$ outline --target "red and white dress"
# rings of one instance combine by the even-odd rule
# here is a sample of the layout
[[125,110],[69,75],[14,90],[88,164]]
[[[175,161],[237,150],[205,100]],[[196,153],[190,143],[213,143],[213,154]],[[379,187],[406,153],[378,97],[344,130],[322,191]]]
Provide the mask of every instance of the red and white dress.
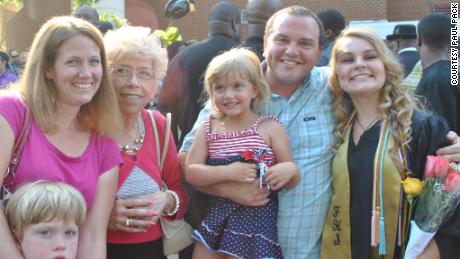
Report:
[[[240,258],[283,258],[281,248],[278,242],[277,227],[278,199],[276,192],[271,192],[269,203],[261,207],[247,207],[219,197],[212,197],[211,204],[207,215],[202,222],[193,232],[192,238],[203,244],[209,251],[225,253]],[[256,161],[261,160],[268,166],[275,164],[275,158],[272,149],[264,141],[260,135],[258,129],[259,123],[269,119],[279,121],[272,116],[261,116],[250,128],[240,131],[211,133],[210,122],[214,118],[210,115],[205,122],[205,129],[208,146],[208,165],[224,165],[239,161],[252,163],[255,161],[248,161],[248,152]]]

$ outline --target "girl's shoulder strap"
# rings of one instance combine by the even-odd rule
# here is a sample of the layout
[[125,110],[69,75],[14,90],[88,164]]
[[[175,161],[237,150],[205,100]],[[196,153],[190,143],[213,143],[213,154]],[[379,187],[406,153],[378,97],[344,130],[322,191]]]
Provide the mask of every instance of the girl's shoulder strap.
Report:
[[205,119],[204,123],[204,127],[206,136],[210,136],[211,134],[211,120],[215,119],[214,116],[210,115]]
[[264,115],[262,116],[261,116],[255,121],[254,126],[255,129],[258,129],[259,124],[267,120],[271,120],[275,121],[281,125],[283,124],[274,116],[270,115]]

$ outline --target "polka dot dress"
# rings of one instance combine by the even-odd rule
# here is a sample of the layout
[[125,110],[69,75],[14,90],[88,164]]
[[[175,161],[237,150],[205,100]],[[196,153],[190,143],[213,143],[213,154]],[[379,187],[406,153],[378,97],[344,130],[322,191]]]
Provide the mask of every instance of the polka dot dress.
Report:
[[[268,204],[262,207],[249,207],[237,204],[227,199],[216,197],[212,198],[211,205],[207,215],[198,228],[193,231],[192,238],[203,244],[211,252],[222,252],[240,258],[283,258],[280,245],[278,244],[277,229],[278,198],[276,192],[272,192],[270,196],[270,200]],[[251,128],[244,131],[233,132],[229,133],[210,133],[209,126],[209,121],[212,117],[205,122],[209,151],[208,165],[226,165],[238,161],[249,162],[241,154],[250,151],[256,154],[264,154],[264,158],[268,161],[274,162],[274,158],[272,150],[263,140],[258,133],[257,126],[263,119],[272,119],[273,117],[265,116],[257,120]]]

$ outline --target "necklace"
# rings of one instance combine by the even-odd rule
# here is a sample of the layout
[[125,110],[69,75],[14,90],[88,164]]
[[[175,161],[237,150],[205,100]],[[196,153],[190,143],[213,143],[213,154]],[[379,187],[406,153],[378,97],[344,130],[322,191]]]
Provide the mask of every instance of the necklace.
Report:
[[376,122],[380,120],[380,116],[378,116],[374,118],[370,124],[366,127],[363,126],[358,117],[356,117],[357,124],[359,125],[359,126],[363,131],[364,132],[373,126]]
[[134,153],[140,150],[141,147],[144,141],[145,133],[145,129],[143,121],[141,117],[142,116],[139,116],[137,121],[138,131],[138,137],[134,140],[132,144],[120,145],[119,146],[119,147],[122,152],[129,153]]

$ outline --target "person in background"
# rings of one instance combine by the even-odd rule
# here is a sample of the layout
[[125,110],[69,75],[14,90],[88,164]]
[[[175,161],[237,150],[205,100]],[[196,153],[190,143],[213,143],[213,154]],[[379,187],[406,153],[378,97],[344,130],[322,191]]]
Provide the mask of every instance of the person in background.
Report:
[[[331,72],[329,76],[329,84],[334,100],[333,113],[337,122],[334,134],[338,140],[334,147],[335,155],[332,164],[332,176],[333,194],[322,236],[321,258],[380,258],[379,249],[384,247],[384,258],[403,258],[404,253],[402,249],[408,238],[409,207],[401,182],[409,177],[422,179],[427,155],[434,155],[437,149],[445,145],[445,137],[449,130],[445,122],[416,108],[415,99],[402,82],[403,70],[393,54],[373,31],[364,29],[347,29],[336,41],[331,58]],[[378,234],[382,232],[386,234],[383,241]],[[383,219],[384,224],[379,227],[379,221]]]
[[104,34],[108,31],[113,29],[114,28],[112,23],[105,21],[100,21],[99,19],[99,15],[96,9],[88,5],[82,5],[76,12],[74,16],[85,20],[91,23],[95,26]]
[[20,55],[16,49],[11,49],[8,53],[9,56],[10,70],[18,76],[20,76],[19,75],[16,70],[16,67],[14,63],[18,60]]
[[171,61],[175,56],[189,45],[192,45],[185,41],[180,40],[182,41],[175,41],[167,47],[167,53],[168,61]]
[[403,83],[407,85],[408,89],[413,92],[414,92],[420,81],[423,73],[423,69],[420,59],[415,65],[409,75],[405,78],[404,77]]
[[179,147],[185,136],[191,129],[195,121],[202,106],[200,100],[203,90],[202,75],[211,59],[222,51],[230,49],[238,45],[240,37],[240,12],[234,4],[226,1],[222,1],[215,4],[209,13],[208,20],[208,38],[202,41],[197,42],[186,48],[174,57],[169,64],[161,91],[158,98],[160,111],[164,114],[170,112],[172,115],[172,123],[171,127],[175,141]]
[[[23,183],[39,180],[49,180],[67,183],[80,191],[85,199],[87,208],[87,220],[81,230],[78,249],[78,258],[89,258],[102,259],[106,257],[106,233],[111,210],[115,197],[119,166],[121,160],[117,143],[111,137],[117,135],[118,124],[121,120],[118,112],[113,112],[118,108],[115,90],[111,86],[107,70],[105,49],[101,33],[91,24],[84,20],[68,16],[50,18],[40,29],[33,41],[24,73],[16,88],[0,96],[0,137],[2,144],[0,151],[0,185],[4,184],[14,191]],[[31,125],[15,176],[6,174],[15,142],[22,129],[27,110],[31,112]],[[0,212],[0,244],[10,249],[0,249],[0,258],[14,259],[21,258],[21,254],[14,244],[14,240],[8,229],[3,212]]]
[[325,33],[325,41],[321,47],[322,50],[317,66],[328,66],[333,46],[336,38],[340,35],[341,31],[345,28],[346,24],[345,20],[342,14],[338,10],[334,9],[329,9],[318,13],[318,17],[321,21],[324,27]]
[[[162,238],[162,229],[158,220],[161,215],[170,220],[182,218],[187,206],[187,198],[181,183],[181,172],[175,144],[172,137],[167,144],[162,142],[165,138],[166,118],[158,112],[152,112],[159,131],[160,147],[168,144],[168,151],[164,160],[163,170],[156,160],[161,154],[156,153],[156,142],[148,111],[143,108],[153,97],[160,81],[165,74],[167,63],[166,50],[161,47],[161,43],[151,32],[149,28],[143,27],[124,26],[119,29],[108,32],[105,36],[105,45],[107,49],[109,65],[112,76],[112,83],[117,93],[123,123],[119,129],[120,135],[116,138],[120,148],[120,152],[124,162],[121,167],[118,183],[117,198],[110,219],[107,240],[107,259],[131,259],[164,258]],[[169,190],[163,190],[162,181],[164,181]]]
[[240,46],[247,48],[256,53],[260,61],[264,60],[263,54],[263,50],[264,42],[263,38],[266,24],[271,15],[282,8],[282,2],[279,0],[248,0],[246,7],[247,18],[248,38]]
[[393,34],[387,36],[386,39],[391,42],[392,48],[395,53],[397,53],[397,57],[400,62],[403,66],[404,70],[404,77],[407,77],[412,70],[415,65],[420,59],[419,53],[416,48],[416,37],[417,37],[415,25],[409,24],[399,24],[394,27]]
[[86,5],[83,5],[76,11],[74,15],[75,17],[83,19],[95,25],[99,22],[99,15],[96,9],[90,6],[85,4]]
[[[423,68],[423,74],[419,84],[414,92],[418,95],[422,96],[430,110],[437,115],[443,118],[448,122],[449,128],[459,134],[460,130],[460,91],[459,86],[452,85],[450,79],[451,64],[450,63],[450,40],[451,26],[449,16],[441,13],[432,13],[423,17],[420,21],[417,28],[418,32],[417,44]],[[454,214],[439,230],[432,241],[428,246],[424,254],[419,258],[423,259],[434,258],[451,259],[458,257],[457,251],[460,244],[460,207],[458,206]]]
[[420,53],[421,61],[423,69],[423,74],[414,94],[424,97],[422,99],[430,111],[447,120],[450,129],[460,135],[460,92],[459,87],[451,84],[450,46],[450,19],[447,15],[440,13],[432,13],[423,17],[420,21],[417,28],[418,30],[417,47]]
[[10,70],[10,68],[9,57],[7,53],[3,51],[0,51],[0,89],[4,88],[8,88],[10,84],[16,82],[18,78],[16,74]]
[[75,259],[77,254],[79,232],[86,220],[86,205],[83,197],[78,190],[69,185],[62,183],[39,180],[35,182],[27,183],[18,188],[7,202],[5,210],[5,215],[16,242],[19,247],[24,259],[51,259],[58,258]]

